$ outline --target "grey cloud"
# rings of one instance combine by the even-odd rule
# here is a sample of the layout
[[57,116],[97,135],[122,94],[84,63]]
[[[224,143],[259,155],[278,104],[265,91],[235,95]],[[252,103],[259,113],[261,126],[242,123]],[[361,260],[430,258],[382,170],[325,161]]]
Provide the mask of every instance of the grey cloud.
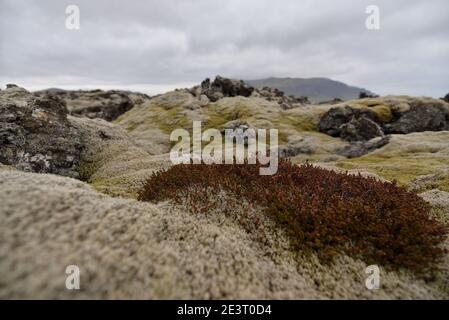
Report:
[[[389,93],[440,96],[449,91],[449,4],[446,0],[408,1],[307,0],[262,1],[258,0],[236,1],[197,0],[183,1],[74,1],[44,0],[40,1],[0,0],[0,85],[13,81],[33,87],[103,85],[120,87],[162,85],[157,88],[175,87],[181,84],[199,82],[202,78],[216,74],[245,79],[273,76],[307,77],[320,76],[328,77],[365,87],[382,94]],[[381,11],[381,31],[368,31],[364,26],[366,16],[365,9],[368,4],[377,4]],[[78,32],[65,29],[65,7],[70,4],[78,5],[81,12],[81,28]]]

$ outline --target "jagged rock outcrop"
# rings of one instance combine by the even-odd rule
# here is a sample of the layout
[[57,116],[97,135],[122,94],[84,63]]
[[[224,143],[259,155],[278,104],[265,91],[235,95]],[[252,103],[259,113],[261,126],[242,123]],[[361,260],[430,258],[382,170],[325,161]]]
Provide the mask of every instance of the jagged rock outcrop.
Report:
[[250,86],[241,80],[235,80],[227,78],[222,77],[218,75],[212,83],[208,77],[203,81],[199,87],[198,86],[191,89],[191,93],[196,96],[205,95],[210,101],[214,102],[224,97],[229,97],[240,96],[249,97],[255,89],[251,86]]
[[56,96],[48,95],[37,97],[25,90],[16,86],[9,85],[6,90],[0,91],[0,163],[13,166],[21,170],[42,173],[53,173],[76,178],[79,178],[79,162],[82,146],[78,130],[70,124],[67,118],[68,111],[64,102]]
[[358,109],[347,106],[339,107],[332,108],[322,116],[318,124],[318,129],[322,132],[335,137],[340,137],[348,141],[358,141],[360,140],[365,141],[379,136],[383,136],[382,130],[377,123],[377,116],[373,111],[366,109]]
[[48,94],[56,95],[65,101],[70,114],[80,116],[91,118],[100,118],[108,121],[112,121],[119,117],[122,114],[133,108],[135,104],[140,104],[149,99],[149,97],[145,94],[114,90],[105,91],[101,90],[94,90],[86,91],[80,90],[74,91],[70,91],[58,89],[49,89],[35,92],[36,95],[41,96]]
[[366,141],[372,139],[376,137],[382,137],[384,134],[379,124],[369,118],[365,116],[359,117],[353,117],[349,122],[344,124],[340,126],[340,135],[342,139],[349,141]]
[[322,132],[335,137],[339,137],[348,141],[366,141],[376,137],[381,137],[387,134],[407,134],[415,132],[432,131],[440,131],[449,129],[449,109],[448,105],[438,100],[426,98],[386,97],[387,98],[366,99],[357,105],[350,105],[344,104],[332,108],[323,114],[320,119],[318,125],[318,129]]
[[359,99],[371,98],[375,98],[379,97],[378,95],[367,93],[369,92],[361,91],[359,94]]
[[411,105],[409,110],[404,112],[400,112],[395,115],[398,119],[392,123],[385,124],[384,129],[386,133],[396,133],[407,134],[413,132],[449,130],[449,116],[447,108],[441,105],[433,104],[420,104],[416,103]]
[[242,80],[235,80],[218,76],[211,82],[209,77],[202,81],[200,85],[189,89],[183,89],[187,92],[194,96],[197,100],[209,102],[216,102],[221,99],[227,97],[235,97],[239,96],[246,97],[259,97],[271,102],[277,102],[281,109],[286,110],[302,106],[310,103],[308,97],[304,96],[298,97],[285,95],[284,92],[275,88],[265,87],[256,89]]

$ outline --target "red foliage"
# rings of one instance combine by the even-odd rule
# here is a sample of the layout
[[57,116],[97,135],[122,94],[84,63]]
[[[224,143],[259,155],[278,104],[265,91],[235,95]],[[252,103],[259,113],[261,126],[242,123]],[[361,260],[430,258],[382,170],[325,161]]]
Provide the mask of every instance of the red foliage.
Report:
[[[265,214],[275,221],[279,227],[285,228],[295,250],[310,250],[316,253],[327,262],[339,251],[371,263],[396,268],[404,267],[414,270],[424,270],[433,267],[445,251],[438,246],[446,237],[447,227],[429,217],[430,206],[417,195],[393,183],[379,181],[373,178],[369,178],[326,170],[308,164],[299,166],[293,164],[288,160],[280,159],[278,174],[270,176],[259,176],[259,165],[176,165],[167,170],[154,173],[138,196],[140,200],[157,202],[162,200],[171,199],[178,203],[185,202],[188,198],[188,204],[193,211],[206,212],[213,203],[211,193],[205,190],[224,190],[234,194],[237,199],[245,199],[250,203],[262,206]],[[200,207],[197,203],[207,204]]]

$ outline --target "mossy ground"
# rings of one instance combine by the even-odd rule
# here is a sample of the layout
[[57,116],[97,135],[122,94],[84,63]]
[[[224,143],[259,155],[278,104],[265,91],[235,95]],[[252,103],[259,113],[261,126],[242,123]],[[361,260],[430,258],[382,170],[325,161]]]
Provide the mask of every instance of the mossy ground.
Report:
[[[192,96],[185,92],[172,92],[160,98],[153,99],[121,116],[116,122],[129,131],[130,135],[140,142],[147,151],[153,154],[154,142],[145,146],[146,141],[157,141],[164,152],[168,152],[173,145],[169,140],[170,133],[177,128],[191,130],[193,120],[202,121],[202,129],[216,128],[221,130],[227,122],[235,120],[245,121],[254,127],[268,129],[274,128],[279,130],[279,145],[291,145],[291,137],[304,137],[308,139],[311,152],[298,154],[291,160],[296,163],[313,162],[333,164],[342,169],[366,171],[374,173],[387,180],[396,180],[402,185],[406,186],[419,177],[437,172],[449,167],[449,145],[444,141],[449,141],[449,136],[423,133],[416,135],[411,135],[407,138],[364,156],[348,160],[337,154],[337,150],[347,145],[345,141],[318,132],[317,125],[321,115],[331,108],[346,105],[357,108],[366,108],[374,111],[382,122],[390,122],[396,110],[406,111],[416,99],[425,102],[427,98],[417,98],[399,96],[391,96],[379,98],[371,98],[348,101],[337,105],[314,105],[285,110],[281,109],[277,103],[260,98],[235,97],[220,99],[219,101],[198,106]],[[435,187],[448,191],[448,177],[440,175],[426,185],[423,190]]]
[[352,102],[348,103],[348,105],[354,108],[368,109],[374,112],[378,117],[381,122],[387,123],[393,120],[393,114],[390,106],[385,104],[385,102],[379,99],[362,99],[360,100],[356,100]]
[[353,169],[366,170],[374,173],[390,181],[395,180],[401,185],[408,186],[416,180],[429,175],[435,177],[426,179],[418,189],[424,190],[428,190],[436,188],[445,191],[449,191],[449,177],[447,173],[449,166],[449,132],[441,131],[443,132],[429,132],[417,133],[406,135],[394,135],[390,144],[376,151],[362,157],[350,159],[342,159],[335,164],[342,169]]
[[[287,144],[289,136],[305,132],[317,132],[317,124],[320,116],[327,108],[322,106],[311,106],[286,110],[282,110],[277,103],[258,98],[235,97],[222,99],[214,103],[210,103],[197,107],[191,97],[182,92],[172,92],[167,98],[162,100],[154,99],[143,105],[136,107],[120,117],[115,122],[123,127],[138,138],[154,139],[154,128],[160,130],[165,136],[167,148],[172,147],[168,137],[175,128],[182,128],[190,131],[194,120],[202,121],[202,130],[213,128],[221,130],[226,123],[236,120],[245,121],[257,128],[264,129],[279,129],[279,144]],[[171,106],[169,97],[174,100]]]
[[343,160],[339,161],[338,166],[345,169],[364,169],[372,171],[388,180],[396,180],[402,185],[406,185],[415,178],[421,175],[426,175],[435,172],[435,168],[441,167],[441,161],[438,159],[422,157],[422,158],[403,156],[394,158],[375,155],[369,155],[358,158]]

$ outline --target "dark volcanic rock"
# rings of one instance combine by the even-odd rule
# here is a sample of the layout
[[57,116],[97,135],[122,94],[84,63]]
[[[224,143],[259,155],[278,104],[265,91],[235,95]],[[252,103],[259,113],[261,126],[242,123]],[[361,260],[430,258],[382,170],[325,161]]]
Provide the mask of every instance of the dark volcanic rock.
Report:
[[11,165],[22,170],[43,173],[52,173],[77,178],[79,177],[79,168],[80,154],[82,146],[78,130],[71,125],[67,119],[68,111],[63,101],[55,96],[36,97],[25,90],[17,87],[7,87],[9,88],[0,92],[0,162],[7,165]]
[[338,107],[332,108],[322,116],[318,124],[318,129],[322,132],[332,136],[339,137],[349,141],[365,141],[379,136],[383,136],[383,132],[381,128],[377,123],[377,116],[373,111],[366,109],[362,109],[352,108],[348,106],[343,107]]
[[378,137],[368,141],[357,141],[350,144],[350,145],[338,150],[337,149],[337,154],[350,158],[359,157],[371,152],[388,144],[390,140],[390,136],[385,136],[383,137]]
[[249,97],[255,89],[250,86],[243,81],[234,80],[218,76],[217,75],[215,79],[212,83],[208,77],[201,84],[201,93],[207,96],[210,101],[214,102],[218,100],[223,97],[227,97],[242,96]]
[[103,92],[99,97],[106,100],[99,105],[95,105],[89,106],[85,108],[72,111],[72,114],[80,115],[85,116],[89,118],[100,118],[109,121],[113,121],[121,115],[131,109],[134,105],[131,100],[128,96],[122,93],[118,92]]
[[353,117],[349,122],[344,124],[340,126],[340,137],[345,140],[350,141],[364,141],[383,136],[384,134],[381,127],[376,122],[367,117],[363,115],[359,117]]
[[448,114],[447,110],[444,106],[435,104],[412,104],[409,110],[399,115],[399,118],[395,121],[384,126],[385,133],[400,133],[405,134],[415,132],[448,130],[449,128]]
[[[425,98],[400,97],[400,98],[389,97],[374,101],[373,107],[378,105],[383,108],[378,108],[377,113],[368,107],[355,107],[344,105],[333,107],[321,116],[318,125],[320,132],[349,141],[367,141],[377,137],[382,137],[386,134],[406,134],[416,132],[449,130],[449,110],[448,105],[438,100]],[[388,115],[383,118],[379,118],[380,110],[384,110],[388,107],[387,111],[381,111]],[[364,146],[355,146],[364,149]]]
[[359,94],[359,99],[372,98],[376,98],[380,96],[373,94],[371,94],[365,91],[361,91]]
[[449,93],[447,94],[446,95],[446,96],[442,98],[440,98],[444,101],[449,103]]
[[212,83],[208,77],[198,86],[188,89],[187,90],[189,93],[198,98],[202,97],[207,99],[212,102],[215,102],[225,97],[233,97],[237,96],[250,97],[260,97],[270,101],[276,101],[281,108],[285,110],[301,106],[306,104],[310,104],[308,97],[304,96],[299,97],[291,96],[286,96],[283,91],[275,88],[265,87],[258,89],[256,89],[245,82],[241,80],[235,80],[219,76],[218,75]]
[[65,101],[70,114],[80,116],[91,118],[100,118],[108,121],[112,121],[138,104],[149,98],[147,95],[138,93],[133,93],[125,91],[111,90],[107,91],[99,90],[82,91],[84,90],[74,91],[70,91],[58,89],[48,89],[41,91],[35,92],[36,95],[41,96],[48,94],[56,95]]

